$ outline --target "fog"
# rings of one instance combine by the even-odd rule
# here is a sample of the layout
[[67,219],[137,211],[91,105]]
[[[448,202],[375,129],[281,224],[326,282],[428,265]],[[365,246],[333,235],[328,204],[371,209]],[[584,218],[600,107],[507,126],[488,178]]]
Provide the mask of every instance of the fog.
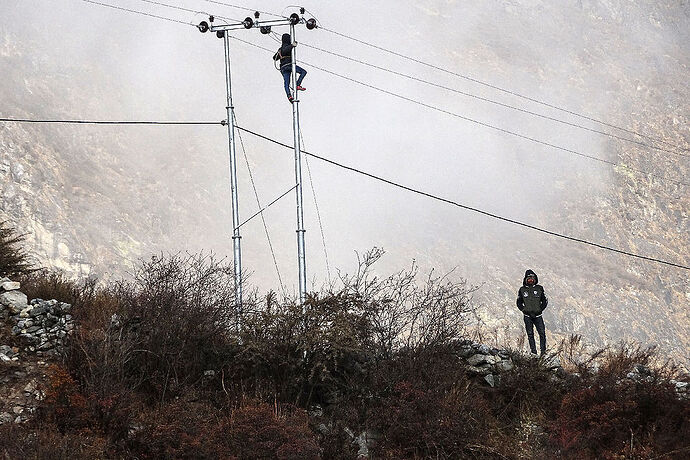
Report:
[[[617,161],[619,142],[597,134],[534,117],[337,58],[303,46],[297,46],[298,59],[308,71],[299,104],[305,149],[333,160],[469,206],[578,237],[597,239],[598,234],[582,226],[582,214],[568,215],[564,203],[577,204],[579,213],[587,213],[598,201],[614,194],[619,182],[610,166],[512,136],[391,96],[309,67],[313,64],[445,110],[610,161]],[[313,2],[305,5],[325,27],[471,77],[632,129],[644,128],[644,110],[620,101],[618,75],[608,75],[609,68],[620,69],[664,97],[688,96],[688,87],[667,87],[662,73],[688,72],[688,6],[666,3],[685,14],[656,25],[659,7],[649,2],[558,2],[559,6],[537,0],[480,2],[441,0],[407,2],[387,1]],[[75,82],[63,105],[43,105],[28,93],[22,95],[32,116],[89,119],[220,121],[226,117],[223,41],[191,27],[72,0],[2,0],[0,11],[5,38],[33,44],[24,59],[38,60],[48,73]],[[354,270],[357,253],[377,246],[388,250],[378,269],[385,273],[418,263],[421,271],[454,272],[476,284],[486,283],[480,296],[487,302],[503,302],[513,294],[491,286],[499,275],[519,286],[525,268],[560,267],[581,256],[615,266],[621,259],[416,195],[312,159],[309,164],[321,216],[332,276]],[[186,167],[200,190],[209,190],[208,200],[189,212],[212,216],[209,224],[177,226],[176,216],[169,216],[176,243],[161,249],[170,251],[209,249],[228,256],[232,251],[226,129],[215,126],[86,128],[92,131],[105,129],[128,147],[127,167],[140,172],[142,181],[164,185],[174,195],[181,190],[174,172]],[[239,125],[289,144],[293,141],[291,107],[269,53],[232,40],[231,53],[234,104]],[[322,30],[297,27],[297,40],[443,85],[597,129],[601,126],[373,49]],[[295,184],[293,152],[242,133],[260,199],[264,205]],[[289,195],[264,212],[280,270],[289,291],[294,292],[297,280],[294,194]],[[277,288],[277,278],[260,218],[242,227],[243,266],[252,273],[251,282],[262,289]],[[308,276],[314,289],[328,283],[323,246],[306,166],[304,184]],[[197,0],[173,2],[178,6],[202,11],[197,15],[133,0],[103,1],[196,24],[210,14],[242,19],[252,13]],[[241,220],[255,213],[258,208],[238,142],[238,165]],[[279,47],[273,37],[242,29],[232,35],[272,49]],[[283,13],[286,1],[240,2],[270,12]],[[597,61],[591,50],[610,44],[628,51],[607,55],[608,62]],[[660,269],[626,259],[640,271]],[[628,244],[598,239],[603,244]],[[640,151],[656,158],[659,152]],[[148,211],[167,215],[166,209]]]

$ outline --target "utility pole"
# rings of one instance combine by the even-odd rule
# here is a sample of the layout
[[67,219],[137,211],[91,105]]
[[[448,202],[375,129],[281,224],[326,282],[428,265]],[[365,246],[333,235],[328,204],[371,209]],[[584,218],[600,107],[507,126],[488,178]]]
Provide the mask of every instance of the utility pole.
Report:
[[[303,203],[302,184],[300,132],[299,113],[299,92],[297,88],[296,63],[296,48],[293,46],[291,63],[292,67],[291,76],[294,100],[292,104],[293,112],[293,128],[295,160],[296,194],[297,218],[297,238],[298,254],[299,288],[300,304],[306,303],[306,268],[305,245],[305,234],[303,212]],[[295,32],[295,25],[291,23],[290,28],[291,43],[296,43]]]
[[239,228],[239,207],[237,187],[237,179],[236,156],[235,135],[234,108],[232,100],[231,74],[230,61],[229,38],[227,32],[223,31],[225,58],[226,82],[226,94],[227,102],[226,106],[229,147],[230,165],[231,199],[232,203],[233,247],[235,291],[235,299],[237,310],[236,326],[239,328],[240,319],[242,315],[242,278],[241,255],[241,238]]
[[[243,22],[215,25],[213,16],[209,17],[209,21],[202,21],[197,27],[203,34],[209,31],[216,32],[217,37],[224,39],[227,101],[226,107],[229,145],[232,204],[234,276],[235,280],[235,299],[238,310],[238,315],[236,319],[238,330],[241,322],[242,306],[241,237],[239,231],[239,207],[237,191],[234,109],[232,100],[231,83],[229,37],[228,32],[234,30],[258,28],[263,35],[270,34],[272,27],[289,26],[292,44],[295,42],[295,26],[299,24],[305,24],[307,29],[312,30],[317,27],[316,19],[312,18],[305,20],[303,16],[305,12],[305,8],[300,8],[300,14],[294,13],[287,18],[259,22],[260,12],[254,12],[254,19],[247,17]],[[302,190],[300,133],[299,114],[299,101],[296,80],[296,55],[294,47],[292,53],[292,71],[291,76],[293,91],[293,126],[295,157],[296,195],[297,207],[297,226],[299,289],[300,303],[304,303],[306,299],[306,268]]]

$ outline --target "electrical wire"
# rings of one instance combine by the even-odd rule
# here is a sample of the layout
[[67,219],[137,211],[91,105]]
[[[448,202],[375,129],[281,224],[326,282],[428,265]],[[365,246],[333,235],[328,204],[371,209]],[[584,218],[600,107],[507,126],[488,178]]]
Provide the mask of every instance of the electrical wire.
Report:
[[[595,161],[624,169],[641,174],[655,177],[664,182],[671,182],[680,185],[688,186],[690,183],[673,179],[670,179],[663,175],[628,166],[622,163],[615,162],[591,155],[530,136],[526,135],[485,122],[462,115],[427,103],[420,100],[414,99],[400,94],[347,76],[304,61],[302,62],[314,68],[324,72],[375,90],[398,98],[475,124],[523,139],[535,143],[549,147]],[[232,39],[263,50],[272,53],[273,51],[260,45],[244,40],[231,35]]]
[[[556,237],[606,250],[631,257],[654,262],[686,270],[690,270],[690,266],[680,264],[638,254],[622,250],[602,244],[575,237],[549,230],[533,225],[486,211],[470,206],[417,189],[402,184],[332,160],[316,154],[306,151],[302,151],[304,154],[338,167],[376,180],[401,189],[445,203],[495,219],[530,229]],[[287,144],[276,140],[243,127],[237,126],[237,129],[257,137],[289,149],[294,147]]]
[[[405,190],[443,202],[496,219],[500,220],[564,239],[592,246],[632,257],[659,263],[683,269],[690,270],[689,266],[637,254],[607,246],[601,244],[555,232],[485,211],[416,189],[401,184],[350,166],[345,165],[307,151],[303,151],[304,154],[336,166],[371,178]],[[175,125],[187,125],[191,124],[202,125],[225,125],[225,122],[159,122],[155,121],[135,122],[70,120],[60,121],[56,120],[47,120],[47,122],[60,122],[84,124],[120,124]],[[294,147],[240,126],[235,126],[238,130],[243,131],[286,148],[293,149]],[[261,212],[279,200],[296,187],[296,185],[263,208]],[[26,119],[0,118],[0,122],[28,121]],[[45,121],[39,120],[28,120],[33,123],[40,123]],[[257,213],[241,224],[243,225],[258,214]]]
[[676,151],[653,145],[604,131],[599,130],[582,125],[546,115],[508,104],[497,101],[481,96],[439,84],[401,72],[396,71],[392,69],[376,65],[372,63],[357,59],[309,44],[300,42],[302,46],[354,62],[412,80],[469,97],[534,116],[603,135],[649,148],[666,152],[685,157],[690,157],[690,156]]
[[[325,263],[326,267],[328,280],[329,284],[331,283],[331,275],[330,266],[326,242],[324,230],[323,225],[312,176],[311,170],[308,159],[308,156],[304,156],[305,162],[307,168],[308,176],[315,206],[322,242],[325,259]],[[302,130],[300,130],[300,138],[302,147],[306,149],[306,146],[303,139]]]
[[204,11],[200,11],[187,8],[169,4],[157,1],[151,0],[139,0],[139,1],[151,4],[165,7],[182,11],[186,12],[190,12],[196,14],[204,14],[208,15],[208,13]]
[[[312,64],[306,63],[313,67],[322,71],[370,88],[426,107],[488,128],[497,130],[517,137],[560,150],[597,161],[646,175],[657,177],[663,181],[673,182],[680,185],[690,185],[688,183],[672,179],[650,172],[631,167],[624,164],[611,161],[583,153],[564,147],[505,129],[446,110],[431,105],[357,80],[317,66]],[[86,2],[100,5],[135,13],[175,22],[196,26],[193,24],[153,15],[134,10],[125,9],[102,3],[91,0],[81,0]],[[241,42],[258,48],[273,53],[273,51],[259,45],[232,36],[230,37]],[[634,135],[639,133],[632,132]]]
[[136,14],[167,21],[171,22],[176,23],[197,27],[197,25],[190,22],[183,21],[171,18],[153,14],[137,10],[121,7],[114,5],[92,0],[81,0],[81,1],[92,4],[110,8]]
[[320,29],[333,34],[402,58],[428,67],[472,82],[520,98],[575,116],[612,128],[614,128],[655,142],[662,143],[682,151],[688,151],[689,149],[680,147],[670,142],[610,123],[584,114],[519,93],[472,77],[468,75],[462,74],[403,54],[381,46],[370,43],[331,29],[320,26]]
[[[635,258],[655,262],[682,269],[690,270],[690,266],[683,265],[618,249],[582,239],[555,232],[485,211],[416,189],[370,173],[334,161],[309,152],[305,151],[303,153],[333,165],[420,195],[493,218],[557,237]],[[51,123],[91,124],[102,125],[106,124],[137,125],[224,125],[224,122],[203,122],[185,121],[181,122],[169,121],[101,121],[79,120],[42,120],[11,118],[0,118],[0,122]],[[194,24],[138,11],[119,7],[90,0],[81,0],[85,2],[177,23],[195,26]],[[312,65],[318,69],[392,95],[442,111],[444,110],[405,97],[358,81]],[[236,126],[236,129],[243,131],[286,148],[293,149],[293,147],[268,137],[242,127]],[[572,114],[641,136],[655,140],[647,136],[593,119],[573,112]],[[296,185],[266,206],[265,209],[272,205],[296,187]],[[247,44],[272,52],[264,47],[232,37]],[[463,118],[467,118],[449,111],[448,113]],[[553,106],[555,108],[568,112],[568,110]],[[586,156],[574,151],[570,153]],[[653,175],[652,173],[637,171],[643,173]],[[514,93],[523,98],[530,98]],[[540,101],[534,100],[545,105],[550,106]],[[444,69],[438,69],[451,73],[453,73]],[[632,169],[623,165],[615,165]],[[421,61],[420,63],[431,66]],[[597,159],[605,162],[607,160]]]
[[138,121],[112,120],[84,120],[38,119],[16,118],[0,118],[0,122],[24,123],[35,124],[81,124],[104,125],[189,125],[224,125],[224,121],[150,121],[146,120]]
[[283,18],[283,16],[273,13],[265,11],[250,8],[239,5],[224,2],[213,0],[202,0],[210,3],[220,5],[247,11],[256,12],[276,17]]
[[[272,257],[278,278],[284,298],[287,298],[284,284],[281,275],[267,225],[263,211],[266,208],[262,208],[261,202],[258,193],[244,144],[242,136],[240,131],[237,132],[243,154],[249,174],[250,181],[252,186],[261,218]],[[237,118],[233,109],[232,114],[236,126],[237,124]],[[252,219],[250,218],[242,224],[240,226]]]

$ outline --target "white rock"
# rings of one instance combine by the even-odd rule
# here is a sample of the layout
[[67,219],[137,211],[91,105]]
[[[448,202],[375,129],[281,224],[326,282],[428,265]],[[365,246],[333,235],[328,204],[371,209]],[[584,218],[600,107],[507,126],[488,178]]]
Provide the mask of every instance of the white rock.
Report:
[[4,290],[5,291],[11,291],[20,289],[20,283],[18,282],[7,281],[0,284],[0,289]]
[[12,291],[4,292],[0,293],[0,304],[7,306],[14,315],[20,312],[28,306],[27,301],[27,296],[23,293],[19,291],[14,290]]

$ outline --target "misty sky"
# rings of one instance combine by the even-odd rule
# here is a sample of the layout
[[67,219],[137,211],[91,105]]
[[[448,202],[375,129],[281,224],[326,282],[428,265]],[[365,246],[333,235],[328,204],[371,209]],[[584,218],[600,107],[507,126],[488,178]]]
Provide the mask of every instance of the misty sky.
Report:
[[[565,200],[577,201],[584,190],[591,201],[611,191],[611,171],[607,166],[512,137],[309,68],[312,63],[437,107],[603,158],[611,158],[609,138],[531,117],[356,64],[300,46],[297,57],[308,71],[300,106],[305,148],[324,156],[464,204],[559,231],[568,231],[547,218]],[[305,5],[326,27],[485,81],[629,127],[633,121],[608,110],[616,95],[611,82],[588,59],[588,48],[598,41],[611,40],[624,43],[630,54],[607,56],[636,74],[641,82],[659,80],[658,65],[687,70],[688,17],[660,27],[634,7],[603,29],[591,29],[592,18],[621,2],[563,2],[562,14],[547,2],[425,0],[412,2],[386,1],[313,2]],[[1,0],[0,9],[4,29],[42,44],[42,53],[26,59],[45,59],[52,72],[92,72],[87,79],[98,87],[100,73],[118,96],[117,104],[92,100],[82,106],[44,107],[32,116],[96,119],[222,120],[226,114],[222,41],[195,28],[114,10],[76,0]],[[416,258],[424,272],[434,268],[442,272],[458,267],[458,273],[476,284],[488,281],[492,268],[504,261],[522,262],[502,269],[520,282],[525,265],[540,268],[539,249],[547,244],[565,258],[582,248],[386,186],[312,159],[310,165],[323,222],[331,269],[352,270],[356,253],[377,246],[389,251],[383,267],[399,270]],[[234,100],[239,124],[284,142],[292,143],[292,115],[270,53],[233,41],[232,62]],[[299,27],[297,40],[444,85],[575,122],[579,120],[372,49],[321,30],[310,31]],[[192,146],[195,155],[220,163],[227,155],[226,133],[222,127],[152,128],[134,135],[149,138],[138,162],[149,165],[188,161],[176,146]],[[243,138],[262,202],[269,202],[294,184],[293,156],[289,151],[244,134]],[[284,279],[291,290],[296,283],[295,202],[291,194],[265,212]],[[242,228],[244,263],[261,287],[275,284],[275,275],[259,218]],[[199,0],[168,2],[204,12],[195,15],[133,0],[103,1],[196,24],[209,13],[240,19],[252,13]],[[326,281],[323,248],[305,167],[305,198],[309,278],[318,286]],[[220,251],[230,247],[229,194],[215,197],[217,209],[225,209],[218,226],[180,237],[180,241],[193,241],[192,248],[210,247]],[[258,210],[241,155],[238,159],[242,219]],[[253,30],[236,32],[236,36],[274,50],[278,45],[274,39]],[[235,1],[282,14],[286,1]],[[174,185],[175,178],[163,175],[150,178]],[[57,65],[45,56],[62,57]],[[604,29],[621,35],[605,36]]]

